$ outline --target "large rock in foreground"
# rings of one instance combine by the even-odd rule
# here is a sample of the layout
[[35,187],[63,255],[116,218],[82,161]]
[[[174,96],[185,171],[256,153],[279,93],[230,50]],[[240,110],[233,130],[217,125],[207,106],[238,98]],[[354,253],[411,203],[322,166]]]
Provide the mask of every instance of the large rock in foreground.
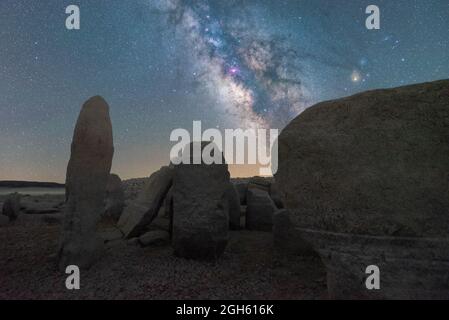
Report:
[[[216,259],[224,252],[228,239],[229,220],[228,211],[228,202],[226,196],[230,181],[228,168],[223,159],[223,164],[180,164],[175,166],[175,173],[173,185],[173,226],[172,243],[175,255],[186,258],[201,259]],[[201,150],[210,144],[203,143]],[[192,162],[194,157],[191,155]]]
[[113,144],[112,127],[109,115],[109,108],[107,104],[102,98],[97,96],[90,99],[82,107],[75,129],[71,149],[71,156],[68,164],[66,177],[67,203],[58,258],[60,270],[64,270],[69,265],[76,265],[81,268],[88,268],[99,255],[102,243],[96,231],[97,224],[102,214],[104,197],[109,177],[114,149]]
[[117,225],[124,234],[126,238],[131,238],[136,237],[144,233],[145,229],[156,217],[172,184],[174,169],[170,167],[163,167],[151,175],[143,190],[139,195],[137,200],[127,206],[120,218]]
[[[334,101],[321,103],[308,109],[295,119],[284,129],[279,138],[279,169],[275,177],[287,207],[293,214],[294,222],[303,229],[303,236],[312,243],[322,256],[328,271],[328,286],[332,297],[345,298],[356,297],[371,298],[449,298],[449,243],[448,239],[449,221],[449,81],[446,80],[388,90],[377,90]],[[381,289],[369,291],[361,280],[365,275],[366,264],[377,264],[381,270]]]

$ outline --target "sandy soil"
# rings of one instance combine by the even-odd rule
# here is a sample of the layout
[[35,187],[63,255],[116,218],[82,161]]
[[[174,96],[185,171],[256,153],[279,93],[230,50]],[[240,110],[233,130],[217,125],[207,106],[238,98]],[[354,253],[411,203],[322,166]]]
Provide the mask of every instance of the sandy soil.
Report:
[[[66,275],[57,271],[55,257],[60,229],[61,213],[31,213],[30,204],[39,202],[42,207],[42,200],[27,199],[29,213],[23,213],[18,220],[5,227],[0,227],[0,299],[327,299],[325,271],[319,259],[300,257],[280,257],[273,253],[271,232],[234,231],[230,233],[230,241],[224,255],[216,263],[192,261],[174,257],[170,245],[143,248],[120,240],[108,242],[103,256],[90,270],[81,272],[81,290],[71,292],[65,288]],[[60,198],[55,198],[56,207],[60,202]],[[46,196],[50,207],[55,206]],[[103,223],[102,228],[109,227]]]

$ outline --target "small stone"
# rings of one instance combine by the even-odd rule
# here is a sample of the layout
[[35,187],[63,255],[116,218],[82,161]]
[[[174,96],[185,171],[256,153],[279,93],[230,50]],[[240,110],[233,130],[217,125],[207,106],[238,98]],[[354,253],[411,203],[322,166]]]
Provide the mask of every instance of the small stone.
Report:
[[170,236],[170,235],[167,231],[159,230],[154,230],[146,233],[142,235],[138,238],[140,244],[145,247],[148,246],[153,245],[155,246],[164,244],[169,242]]
[[131,246],[135,246],[139,244],[140,242],[139,243],[139,238],[137,237],[133,237],[135,238],[132,238],[128,240],[127,239],[127,244]]
[[6,199],[3,205],[2,213],[3,215],[8,217],[10,222],[16,220],[20,212],[21,206],[21,198],[20,194],[16,193],[9,195]]

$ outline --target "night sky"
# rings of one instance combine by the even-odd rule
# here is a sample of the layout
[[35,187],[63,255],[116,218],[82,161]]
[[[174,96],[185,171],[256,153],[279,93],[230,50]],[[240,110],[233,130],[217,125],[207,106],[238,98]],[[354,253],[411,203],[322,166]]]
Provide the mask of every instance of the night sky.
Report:
[[[317,102],[341,97],[370,89],[383,88],[449,78],[449,0],[346,1],[342,0],[236,1],[126,0],[49,0],[41,1],[19,0],[0,0],[0,180],[64,181],[73,130],[82,103],[91,96],[100,95],[109,103],[114,133],[115,154],[112,171],[125,178],[146,176],[169,161],[170,133],[175,128],[192,129],[192,120],[202,120],[204,128],[282,128],[301,111]],[[365,26],[365,8],[372,3],[378,5],[381,11],[381,30],[367,30]],[[67,30],[65,8],[71,4],[79,5],[81,13],[81,30]],[[233,175],[248,175],[249,170],[233,168]]]

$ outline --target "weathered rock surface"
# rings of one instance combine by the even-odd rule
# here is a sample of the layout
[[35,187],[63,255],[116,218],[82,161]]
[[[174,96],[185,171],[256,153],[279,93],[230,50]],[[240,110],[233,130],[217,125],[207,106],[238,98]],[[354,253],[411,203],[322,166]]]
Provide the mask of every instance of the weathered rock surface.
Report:
[[[173,187],[173,228],[172,243],[175,255],[187,258],[200,259],[216,259],[224,252],[228,239],[229,219],[228,212],[228,202],[226,198],[226,191],[230,182],[230,178],[227,164],[217,164],[206,164],[200,159],[196,159],[202,164],[193,164],[194,157],[191,152],[191,164],[180,164],[176,166]],[[202,143],[201,150],[212,147],[210,143]],[[193,144],[188,147],[192,148]]]
[[169,220],[168,231],[169,232],[171,237],[172,237],[173,229],[173,186],[172,186],[167,193],[164,205],[164,217]]
[[82,268],[89,268],[98,256],[103,242],[95,231],[103,210],[103,202],[111,167],[114,150],[111,121],[109,115],[109,107],[103,98],[97,96],[90,99],[83,105],[75,129],[71,149],[71,155],[67,170],[66,181],[67,201],[60,247],[58,255],[60,269],[64,271],[67,265],[76,265]]
[[273,237],[274,247],[277,252],[281,254],[290,255],[301,255],[303,256],[316,255],[316,254],[311,245],[302,238],[300,229],[296,228],[291,219],[291,215],[288,210],[284,209],[275,212],[273,216]]
[[164,199],[172,184],[173,179],[174,169],[169,167],[163,167],[151,175],[144,188],[137,200],[129,204],[125,209],[117,225],[128,239],[139,236],[144,232],[146,227],[155,219],[164,201]]
[[16,220],[20,212],[21,206],[21,198],[20,194],[16,193],[9,195],[5,200],[3,204],[2,213],[4,216],[8,217],[10,221],[12,221]]
[[247,194],[246,224],[246,228],[250,230],[267,231],[272,231],[272,222],[273,214],[277,209],[273,201],[269,196],[268,192],[262,190],[258,188],[249,188]]
[[173,187],[171,187],[167,193],[167,194],[164,201],[164,217],[170,219],[173,215],[173,195],[172,190],[173,192]]
[[233,183],[229,183],[229,185],[226,191],[226,197],[228,201],[229,215],[229,225],[231,230],[236,230],[240,229],[240,221],[241,215],[240,200],[239,195]]
[[125,195],[121,180],[119,176],[115,174],[110,174],[108,182],[106,189],[105,204],[105,209],[104,216],[109,217],[115,220],[119,219],[123,211],[125,204]]
[[139,237],[139,242],[142,246],[146,247],[151,245],[156,246],[168,243],[170,239],[170,235],[167,231],[159,230],[154,230],[148,232],[144,234]]
[[[286,207],[291,211],[296,224],[303,229],[302,234],[320,253],[328,271],[328,287],[332,297],[348,298],[356,296],[365,297],[400,298],[449,298],[449,247],[448,242],[449,218],[448,173],[449,167],[449,81],[445,80],[393,89],[371,91],[343,99],[321,103],[305,111],[288,125],[279,137],[279,169],[275,177],[283,193]],[[382,289],[368,292],[362,279],[366,266],[377,263],[381,269]]]

